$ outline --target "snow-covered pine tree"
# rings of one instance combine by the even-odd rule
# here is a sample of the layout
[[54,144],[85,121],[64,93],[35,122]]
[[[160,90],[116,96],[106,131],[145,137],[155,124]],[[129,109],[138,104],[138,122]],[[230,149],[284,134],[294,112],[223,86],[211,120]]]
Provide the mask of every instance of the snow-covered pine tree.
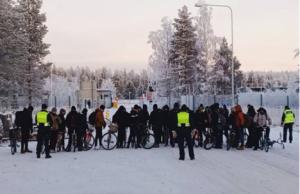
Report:
[[8,0],[0,0],[0,64],[0,101],[4,102],[8,108],[11,104],[12,108],[18,108],[17,101],[17,93],[21,90],[20,85],[22,83],[23,69],[22,65],[26,60],[28,55],[26,47],[27,41],[21,28],[22,19],[21,15],[16,12],[14,8],[14,1]]
[[24,76],[23,74],[24,82],[24,86],[25,96],[27,96],[29,105],[35,102],[39,102],[41,98],[43,91],[44,80],[45,78],[41,71],[41,67],[44,65],[43,60],[46,55],[49,54],[49,45],[43,42],[43,40],[47,32],[47,28],[45,24],[46,18],[45,14],[40,13],[41,8],[42,4],[42,0],[18,0],[18,4],[16,7],[17,12],[23,16],[22,26],[20,27],[23,31],[28,42],[27,46],[29,55],[28,55],[26,63],[24,63]]
[[148,74],[146,70],[143,70],[139,75],[138,73],[139,84],[137,88],[137,92],[136,90],[137,96],[142,96],[144,93],[145,95],[148,88],[148,85],[149,81]]
[[[231,78],[232,72],[231,74],[232,58],[232,51],[229,47],[227,42],[225,38],[223,38],[223,40],[221,44],[219,49],[218,49],[214,58],[215,60],[215,64],[212,69],[210,73],[210,79],[209,81],[211,86],[211,90],[210,92],[214,94],[230,94],[231,92]],[[239,61],[238,61],[236,57],[234,57],[234,72],[235,88],[241,87],[241,85],[243,77],[242,73],[239,69],[241,65]]]
[[119,70],[115,70],[113,74],[112,78],[111,78],[116,88],[116,95],[118,98],[122,97],[121,95],[121,91],[123,90],[122,88],[123,86],[121,82],[121,77],[120,79],[121,72]]
[[171,76],[171,67],[169,62],[170,54],[171,42],[174,32],[172,22],[169,18],[165,17],[161,20],[162,24],[161,25],[162,29],[149,33],[149,39],[148,43],[151,43],[153,51],[149,59],[149,65],[152,69],[151,80],[152,83],[156,82],[155,89],[159,96],[169,96],[171,92],[172,85],[171,84],[172,77]]
[[[198,63],[196,64],[195,79],[196,81],[194,85],[195,90],[195,94],[201,94],[207,92],[209,85],[207,84],[209,67],[211,67],[214,63],[214,59],[215,53],[217,46],[218,39],[215,35],[211,24],[212,12],[212,8],[209,8],[206,6],[199,8],[198,14],[195,18],[197,41],[196,45],[198,52]],[[200,1],[203,5],[206,1]]]
[[169,61],[171,63],[173,76],[178,78],[177,82],[178,84],[178,90],[179,94],[184,95],[190,94],[193,90],[192,86],[195,81],[194,73],[196,68],[196,64],[198,63],[198,53],[196,47],[196,39],[195,28],[192,23],[192,17],[190,17],[187,6],[183,6],[178,13],[178,18],[174,18],[174,26],[175,30],[171,44],[170,54]]
[[132,81],[131,80],[127,82],[124,93],[123,94],[124,98],[127,99],[135,99],[136,97],[135,92],[136,90],[134,85]]

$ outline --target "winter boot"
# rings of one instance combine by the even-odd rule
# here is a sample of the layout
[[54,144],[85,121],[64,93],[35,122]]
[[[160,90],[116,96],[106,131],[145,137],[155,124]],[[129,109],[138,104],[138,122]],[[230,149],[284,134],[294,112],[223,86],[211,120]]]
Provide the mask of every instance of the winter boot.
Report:
[[236,149],[240,150],[244,150],[244,145],[241,145]]

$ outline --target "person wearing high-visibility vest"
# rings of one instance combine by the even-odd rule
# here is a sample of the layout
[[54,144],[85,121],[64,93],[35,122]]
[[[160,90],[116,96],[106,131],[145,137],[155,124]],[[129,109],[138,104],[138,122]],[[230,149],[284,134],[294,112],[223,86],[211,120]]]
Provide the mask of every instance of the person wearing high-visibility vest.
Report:
[[40,158],[40,156],[42,149],[43,144],[45,148],[46,159],[47,158],[51,158],[49,150],[50,129],[50,117],[47,110],[47,106],[46,104],[42,104],[42,110],[37,113],[36,118],[36,123],[38,127],[37,141],[37,145],[36,150],[37,158]]
[[295,121],[295,115],[291,109],[287,106],[286,105],[283,113],[282,116],[281,124],[283,127],[283,142],[286,142],[287,136],[287,131],[289,128],[289,142],[292,143],[293,137],[292,133],[293,131],[293,125]]
[[193,160],[195,159],[193,147],[192,138],[192,132],[193,134],[194,130],[192,130],[192,122],[191,124],[192,119],[188,109],[186,105],[182,105],[181,109],[177,114],[177,129],[176,131],[172,131],[173,133],[173,137],[177,137],[177,140],[179,148],[179,156],[180,154],[179,160],[184,160],[185,158],[184,144],[185,140],[186,140],[188,147],[190,159]]

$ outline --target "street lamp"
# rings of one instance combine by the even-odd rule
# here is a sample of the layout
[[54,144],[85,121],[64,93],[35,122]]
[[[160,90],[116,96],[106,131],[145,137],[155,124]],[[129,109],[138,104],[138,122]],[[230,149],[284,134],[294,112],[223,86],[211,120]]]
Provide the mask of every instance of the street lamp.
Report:
[[209,4],[195,4],[195,7],[209,7],[207,6],[216,7],[224,7],[229,9],[231,14],[231,33],[232,49],[232,67],[231,65],[232,73],[231,78],[232,84],[231,82],[232,86],[232,106],[236,105],[235,104],[234,86],[234,55],[233,38],[233,12],[231,7],[227,5],[223,5]]
[[51,64],[50,69],[51,67],[50,72],[50,103],[52,107],[53,105],[53,82],[52,77],[53,79],[52,75],[53,77],[53,64]]

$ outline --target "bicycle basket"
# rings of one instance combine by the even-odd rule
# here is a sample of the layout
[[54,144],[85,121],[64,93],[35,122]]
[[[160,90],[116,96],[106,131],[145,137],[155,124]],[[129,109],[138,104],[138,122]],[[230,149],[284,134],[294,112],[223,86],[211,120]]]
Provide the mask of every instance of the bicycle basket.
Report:
[[118,125],[116,123],[112,123],[107,127],[109,127],[109,131],[112,133],[116,133],[118,130]]

